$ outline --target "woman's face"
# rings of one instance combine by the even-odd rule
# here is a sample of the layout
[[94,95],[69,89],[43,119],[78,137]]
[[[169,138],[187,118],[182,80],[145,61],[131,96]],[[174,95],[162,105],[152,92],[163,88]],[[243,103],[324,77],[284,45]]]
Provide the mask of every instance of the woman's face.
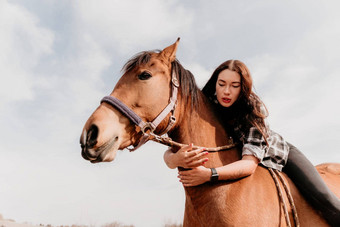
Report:
[[238,98],[240,94],[241,90],[241,78],[239,74],[237,72],[229,70],[230,69],[226,69],[222,71],[221,71],[218,77],[216,85],[216,94],[218,102],[224,107],[229,107],[233,105]]

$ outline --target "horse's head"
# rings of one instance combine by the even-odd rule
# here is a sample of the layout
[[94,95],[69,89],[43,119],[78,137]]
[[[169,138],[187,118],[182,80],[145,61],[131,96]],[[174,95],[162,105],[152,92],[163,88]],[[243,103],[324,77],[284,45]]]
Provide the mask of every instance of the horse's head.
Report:
[[[168,104],[171,97],[172,89],[171,81],[172,75],[172,63],[176,62],[175,57],[179,38],[174,44],[164,49],[160,52],[143,52],[137,55],[126,63],[123,69],[124,73],[116,85],[109,98],[113,97],[123,103],[145,122],[151,122],[159,115]],[[138,144],[142,136],[141,129],[131,122],[131,119],[127,118],[123,111],[119,110],[104,100],[86,122],[80,140],[82,151],[82,157],[93,162],[110,161],[114,160],[117,151],[125,148],[129,146]],[[163,131],[167,126],[168,122],[161,122],[155,131]]]

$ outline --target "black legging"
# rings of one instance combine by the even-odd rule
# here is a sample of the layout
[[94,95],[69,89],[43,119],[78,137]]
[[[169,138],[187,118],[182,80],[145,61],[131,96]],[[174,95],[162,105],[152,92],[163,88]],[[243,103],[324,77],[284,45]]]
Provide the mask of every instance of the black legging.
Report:
[[289,154],[287,163],[283,170],[295,184],[301,193],[310,203],[313,207],[321,212],[323,216],[328,222],[331,226],[338,227],[340,226],[340,200],[330,190],[321,177],[311,162],[294,146],[288,143],[289,147]]

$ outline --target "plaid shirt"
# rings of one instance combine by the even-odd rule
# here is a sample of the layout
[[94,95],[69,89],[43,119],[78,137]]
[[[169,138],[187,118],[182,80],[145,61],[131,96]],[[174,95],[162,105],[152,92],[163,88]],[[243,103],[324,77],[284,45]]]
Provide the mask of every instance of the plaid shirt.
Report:
[[269,137],[267,138],[268,146],[264,138],[260,132],[256,127],[251,127],[248,133],[242,133],[239,127],[235,127],[234,130],[236,136],[240,140],[243,145],[242,151],[242,155],[252,155],[259,159],[260,163],[264,166],[279,170],[281,171],[285,165],[288,159],[289,147],[283,137],[274,131],[268,130]]

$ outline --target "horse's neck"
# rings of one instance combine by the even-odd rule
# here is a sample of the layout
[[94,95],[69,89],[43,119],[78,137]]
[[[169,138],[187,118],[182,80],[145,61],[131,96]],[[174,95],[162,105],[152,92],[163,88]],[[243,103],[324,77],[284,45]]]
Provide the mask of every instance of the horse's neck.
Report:
[[[229,138],[225,130],[219,121],[211,106],[207,101],[203,101],[198,109],[192,111],[187,111],[183,108],[181,108],[181,116],[180,121],[177,128],[171,135],[174,140],[187,144],[192,143],[197,146],[210,147],[216,147],[225,145],[230,143]],[[210,153],[209,160],[206,165],[208,167],[214,167],[227,164],[235,161],[239,159],[238,153],[236,149],[233,149],[214,153]]]

